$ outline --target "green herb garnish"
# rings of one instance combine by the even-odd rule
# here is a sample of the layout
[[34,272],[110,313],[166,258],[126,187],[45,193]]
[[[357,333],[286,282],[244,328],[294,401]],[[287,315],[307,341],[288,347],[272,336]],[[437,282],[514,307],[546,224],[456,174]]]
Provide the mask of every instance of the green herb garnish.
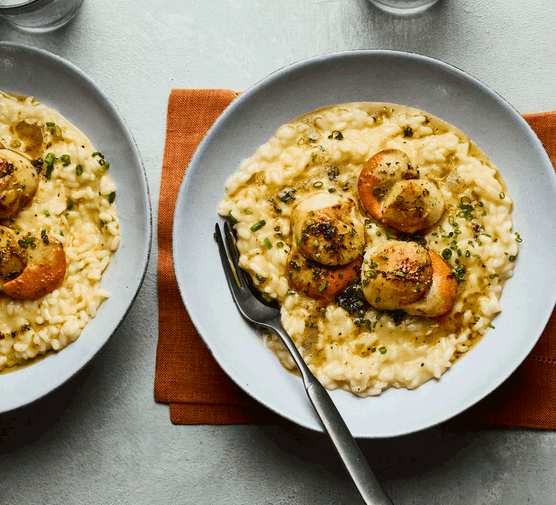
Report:
[[250,227],[251,232],[255,232],[259,230],[264,226],[265,226],[266,222],[265,220],[261,220],[259,221]]
[[344,139],[343,135],[340,131],[334,130],[328,137],[328,139],[333,139],[341,141]]

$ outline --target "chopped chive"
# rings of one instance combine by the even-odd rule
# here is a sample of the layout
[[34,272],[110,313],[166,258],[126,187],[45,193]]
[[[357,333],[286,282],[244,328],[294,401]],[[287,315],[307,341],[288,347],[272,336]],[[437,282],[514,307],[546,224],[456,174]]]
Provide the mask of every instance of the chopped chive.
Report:
[[234,224],[238,223],[238,221],[232,214],[232,210],[230,210],[229,213],[229,215],[231,219],[232,224]]
[[257,231],[263,227],[264,225],[265,227],[266,222],[265,220],[261,220],[259,221],[250,227],[250,230],[253,232]]
[[54,169],[54,165],[52,164],[48,164],[45,173],[45,177],[47,180],[51,180],[52,174]]
[[61,128],[53,122],[47,122],[46,125],[49,129],[50,127],[50,132],[51,134],[56,136],[60,136],[62,132],[61,133]]
[[270,249],[272,248],[272,244],[269,239],[265,237],[264,242],[267,248]]

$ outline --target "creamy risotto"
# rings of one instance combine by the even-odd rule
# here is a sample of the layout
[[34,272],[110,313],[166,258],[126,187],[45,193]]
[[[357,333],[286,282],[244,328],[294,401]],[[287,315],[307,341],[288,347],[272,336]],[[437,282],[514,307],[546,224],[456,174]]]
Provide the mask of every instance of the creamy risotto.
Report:
[[[233,221],[241,265],[264,296],[280,303],[283,326],[295,342],[313,373],[327,389],[341,388],[361,396],[376,395],[388,387],[413,389],[442,374],[488,331],[501,308],[500,298],[504,282],[512,276],[520,238],[512,229],[512,201],[498,171],[475,144],[456,128],[425,112],[399,105],[370,103],[352,103],[322,108],[284,125],[229,179],[219,213]],[[265,343],[290,371],[296,368],[276,336],[264,334]]]
[[101,278],[119,244],[120,238],[118,216],[115,205],[116,189],[108,173],[109,163],[93,146],[84,134],[53,110],[31,98],[0,93],[0,370],[27,363],[51,350],[58,351],[77,339],[88,321],[95,316],[100,305],[110,294],[101,287]]

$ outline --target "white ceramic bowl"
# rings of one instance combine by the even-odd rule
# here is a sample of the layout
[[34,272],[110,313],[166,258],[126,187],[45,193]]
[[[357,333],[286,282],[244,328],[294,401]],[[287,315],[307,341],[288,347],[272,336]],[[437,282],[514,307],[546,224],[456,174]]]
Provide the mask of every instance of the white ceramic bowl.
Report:
[[0,413],[17,408],[39,399],[62,384],[84,367],[104,345],[117,328],[132,305],[145,275],[150,252],[151,236],[151,212],[147,181],[138,150],[124,120],[104,92],[88,77],[73,65],[54,55],[38,49],[11,43],[0,43],[0,91],[33,96],[39,101],[53,108],[86,134],[110,163],[110,174],[117,188],[116,206],[120,215],[121,243],[102,279],[102,286],[111,292],[111,297],[103,302],[96,317],[88,323],[78,340],[61,351],[46,358],[31,366],[0,376]]
[[551,215],[556,195],[556,179],[551,162],[537,137],[518,112],[488,87],[456,68],[431,58],[399,52],[366,50],[332,54],[308,59],[275,72],[242,94],[225,110],[196,151],[184,178],[177,201],[174,226],[174,259],[176,276],[184,302],[195,326],[220,365],[239,386],[264,405],[300,425],[317,430],[321,428],[306,396],[300,379],[284,370],[273,354],[266,350],[253,328],[241,318],[229,294],[213,238],[214,223],[221,220],[217,214],[217,205],[223,199],[225,182],[258,147],[272,137],[277,127],[308,112],[327,105],[361,101],[398,103],[424,110],[456,126],[478,144],[500,171],[515,202],[514,228],[522,237],[515,275],[506,285],[502,298],[503,311],[495,320],[495,328],[438,380],[433,380],[414,391],[390,389],[375,397],[362,399],[343,391],[332,391],[332,397],[354,435],[360,437],[387,437],[405,434],[426,428],[450,418],[474,404],[496,388],[519,366],[537,341],[553,309],[556,298],[556,265],[553,258],[556,247],[556,222]]

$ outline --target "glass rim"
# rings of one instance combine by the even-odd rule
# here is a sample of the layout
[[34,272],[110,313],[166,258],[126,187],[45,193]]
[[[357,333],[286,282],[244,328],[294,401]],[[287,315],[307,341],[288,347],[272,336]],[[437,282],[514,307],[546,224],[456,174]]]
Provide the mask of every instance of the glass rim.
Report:
[[56,0],[21,0],[20,3],[14,5],[8,6],[0,6],[0,15],[16,15],[23,14],[35,11],[37,8],[41,8],[54,2]]

